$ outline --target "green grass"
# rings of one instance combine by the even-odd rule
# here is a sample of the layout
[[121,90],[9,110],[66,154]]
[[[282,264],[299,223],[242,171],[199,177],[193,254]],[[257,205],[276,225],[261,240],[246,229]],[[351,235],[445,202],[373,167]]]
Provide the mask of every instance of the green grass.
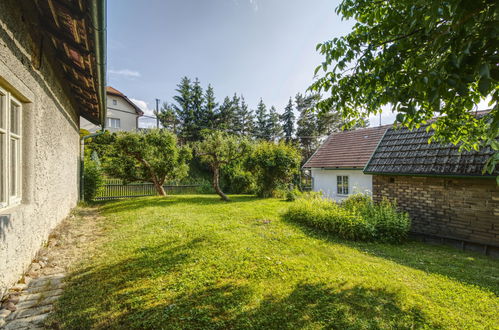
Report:
[[90,256],[76,269],[52,319],[53,325],[63,328],[170,329],[253,328],[263,329],[330,328],[344,329],[391,328],[499,328],[499,261],[449,248],[411,242],[401,245],[370,243],[355,243],[334,239],[319,232],[282,221],[280,216],[290,204],[276,199],[258,199],[246,196],[232,196],[232,203],[223,203],[214,195],[183,195],[163,198],[156,197],[110,202],[102,206],[104,234],[99,241],[99,255]]

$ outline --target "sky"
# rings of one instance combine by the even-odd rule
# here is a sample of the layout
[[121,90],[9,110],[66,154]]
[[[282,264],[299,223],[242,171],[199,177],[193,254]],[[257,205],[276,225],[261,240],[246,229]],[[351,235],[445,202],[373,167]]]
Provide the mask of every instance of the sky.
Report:
[[[312,82],[314,69],[322,62],[322,56],[315,51],[316,44],[348,33],[354,23],[343,20],[333,12],[340,0],[108,0],[108,84],[123,92],[148,114],[152,114],[156,97],[163,102],[171,102],[177,85],[182,77],[199,78],[204,88],[210,83],[214,87],[218,102],[235,93],[242,94],[253,110],[261,98],[268,107],[274,105],[281,113],[290,98],[299,92],[305,92]],[[383,124],[393,122],[394,118],[391,113],[384,113]],[[379,124],[379,119],[371,119],[371,124]],[[148,126],[145,120],[141,120],[141,126]]]

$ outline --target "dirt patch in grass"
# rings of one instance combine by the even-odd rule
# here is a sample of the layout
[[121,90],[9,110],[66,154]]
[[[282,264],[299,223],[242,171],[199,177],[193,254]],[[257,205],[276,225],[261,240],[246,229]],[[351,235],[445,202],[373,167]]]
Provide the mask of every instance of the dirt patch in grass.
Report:
[[70,272],[72,268],[76,263],[94,253],[96,244],[94,244],[102,234],[103,230],[102,226],[100,225],[102,218],[99,214],[97,207],[89,207],[81,208],[79,207],[73,211],[71,215],[67,218],[52,231],[46,243],[38,252],[33,262],[26,273],[26,277],[35,278],[42,276]]

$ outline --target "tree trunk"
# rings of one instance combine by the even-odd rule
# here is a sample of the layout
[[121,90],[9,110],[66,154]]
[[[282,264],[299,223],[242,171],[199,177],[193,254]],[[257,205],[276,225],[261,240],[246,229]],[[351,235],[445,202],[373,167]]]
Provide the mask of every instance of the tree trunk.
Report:
[[221,199],[225,201],[229,201],[229,199],[223,192],[220,188],[219,183],[219,168],[217,167],[216,166],[213,170],[213,180],[212,184],[214,189],[216,192],[221,198]]
[[163,185],[156,181],[154,181],[154,186],[160,196],[166,196],[166,193],[163,187]]

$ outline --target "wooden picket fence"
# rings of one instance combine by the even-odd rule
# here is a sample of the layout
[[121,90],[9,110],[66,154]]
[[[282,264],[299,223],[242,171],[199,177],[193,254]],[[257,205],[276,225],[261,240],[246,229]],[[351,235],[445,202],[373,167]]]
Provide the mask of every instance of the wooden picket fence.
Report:
[[[104,200],[139,197],[150,196],[154,196],[158,194],[154,186],[154,184],[146,182],[125,184],[119,179],[105,179],[105,183],[102,189],[98,193],[94,200]],[[163,186],[167,194],[195,193],[200,185],[194,184],[185,185],[172,184]]]

